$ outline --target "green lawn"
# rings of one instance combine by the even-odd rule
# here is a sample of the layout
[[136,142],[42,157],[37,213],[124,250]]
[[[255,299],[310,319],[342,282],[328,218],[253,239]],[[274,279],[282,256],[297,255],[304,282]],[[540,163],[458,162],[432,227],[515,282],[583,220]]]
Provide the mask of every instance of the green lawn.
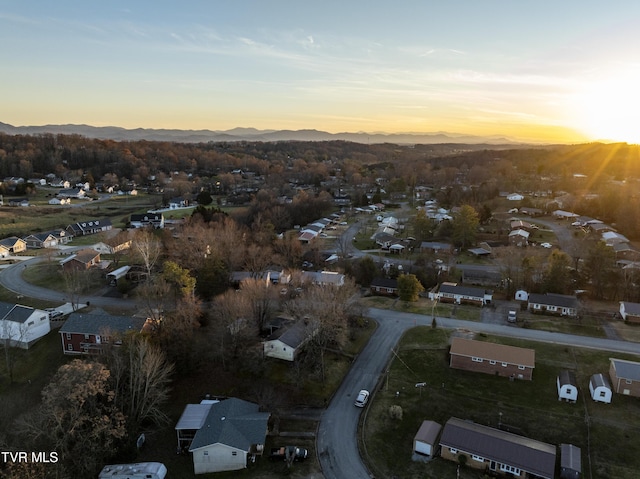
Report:
[[[444,424],[449,417],[459,417],[494,427],[500,423],[514,432],[552,444],[571,443],[582,448],[585,477],[589,477],[587,454],[590,450],[593,478],[635,478],[640,467],[640,441],[629,441],[640,432],[640,400],[616,394],[611,405],[596,404],[588,396],[588,378],[595,372],[607,372],[610,353],[545,344],[481,336],[476,338],[536,349],[536,365],[533,381],[511,381],[501,377],[450,369],[448,365],[448,331],[419,327],[409,331],[401,342],[397,358],[391,365],[388,376],[383,379],[367,413],[367,420],[364,427],[367,451],[377,451],[370,457],[374,470],[388,477],[396,471],[402,471],[405,478],[441,478],[448,467],[447,475],[455,473],[455,466],[439,459],[430,464],[415,463],[411,461],[412,440],[422,421],[428,419]],[[579,402],[575,404],[558,402],[555,381],[558,371],[568,367],[576,372],[580,390]],[[392,419],[388,412],[391,405],[400,405],[404,414],[401,420]],[[467,477],[482,477],[479,473],[466,472]],[[426,388],[416,388],[415,383],[426,382]],[[639,359],[623,355],[615,355],[620,358]]]

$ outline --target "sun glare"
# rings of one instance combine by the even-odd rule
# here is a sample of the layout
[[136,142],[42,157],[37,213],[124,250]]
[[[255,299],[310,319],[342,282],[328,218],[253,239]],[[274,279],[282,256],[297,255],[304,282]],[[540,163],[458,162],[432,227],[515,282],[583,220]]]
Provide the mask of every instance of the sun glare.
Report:
[[640,144],[640,67],[617,72],[612,72],[605,78],[601,78],[585,85],[584,89],[578,94],[576,99],[579,116],[577,120],[582,130],[589,136],[595,140],[602,140]]

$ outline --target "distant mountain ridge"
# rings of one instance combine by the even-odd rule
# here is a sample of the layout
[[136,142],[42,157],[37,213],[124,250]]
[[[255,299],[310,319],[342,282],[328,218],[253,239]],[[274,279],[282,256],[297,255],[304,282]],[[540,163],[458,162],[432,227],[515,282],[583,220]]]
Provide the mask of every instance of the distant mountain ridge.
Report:
[[239,127],[224,131],[202,130],[154,129],[137,128],[129,129],[113,126],[103,127],[69,124],[63,125],[23,126],[18,127],[0,122],[0,132],[11,135],[63,134],[68,135],[77,134],[88,138],[107,139],[118,141],[135,141],[139,140],[181,142],[187,143],[253,141],[273,142],[280,141],[325,141],[340,140],[368,144],[390,143],[399,144],[434,144],[447,143],[470,144],[524,144],[529,142],[518,141],[501,136],[483,136],[465,135],[445,132],[425,133],[377,133],[356,132],[331,133],[313,129],[291,130],[260,130],[253,128],[243,128]]

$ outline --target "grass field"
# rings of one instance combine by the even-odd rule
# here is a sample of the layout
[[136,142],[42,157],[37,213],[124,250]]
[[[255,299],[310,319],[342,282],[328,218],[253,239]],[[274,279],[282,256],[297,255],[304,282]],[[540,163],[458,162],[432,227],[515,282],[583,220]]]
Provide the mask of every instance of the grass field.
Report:
[[[383,379],[367,413],[364,428],[365,447],[375,474],[388,477],[401,471],[404,478],[428,478],[454,477],[456,465],[438,458],[428,464],[411,462],[413,438],[423,420],[428,419],[444,424],[449,417],[457,417],[496,427],[498,423],[516,433],[551,444],[572,443],[582,449],[584,477],[601,478],[635,478],[640,467],[640,442],[632,440],[640,433],[640,399],[615,394],[610,405],[594,403],[588,395],[588,378],[595,372],[607,372],[611,353],[499,338],[480,337],[480,339],[536,349],[536,365],[533,381],[512,381],[499,377],[450,369],[448,365],[448,331],[421,327],[408,332],[399,345],[398,358],[391,365],[388,376]],[[559,370],[565,368],[576,371],[580,392],[578,404],[558,402],[555,380]],[[391,405],[401,405],[403,413],[402,420],[392,419],[388,411]],[[460,477],[482,477],[478,472],[464,470]],[[416,388],[415,383],[426,382],[426,388]],[[639,359],[616,354],[617,358]]]

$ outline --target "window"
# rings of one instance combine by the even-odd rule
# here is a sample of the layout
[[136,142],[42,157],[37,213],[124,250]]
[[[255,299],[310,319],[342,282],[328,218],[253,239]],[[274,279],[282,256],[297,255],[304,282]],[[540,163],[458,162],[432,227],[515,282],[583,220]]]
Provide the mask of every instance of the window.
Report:
[[508,364],[506,362],[502,362],[502,367],[507,367]]
[[32,326],[36,323],[34,321],[30,321],[29,323],[28,321],[28,326]]
[[631,383],[632,385],[632,380],[628,379],[627,380],[626,378],[625,383],[630,385]]
[[232,456],[237,456],[237,451],[232,451]]
[[524,370],[525,368],[525,366],[519,365],[518,368],[520,370]]
[[450,453],[455,454],[457,454],[458,450],[454,448],[449,448]]
[[89,334],[84,334],[84,339],[87,340],[89,339]]
[[500,470],[506,472],[510,473],[514,475],[519,476],[520,474],[520,469],[514,467],[509,465],[503,464],[500,466]]
[[606,391],[600,391],[600,397],[605,397],[606,395]]
[[69,351],[73,351],[73,346],[72,344],[68,344],[67,347],[67,348]]
[[203,455],[206,456],[208,456],[208,451],[204,450],[206,451],[203,451]]
[[66,333],[66,339],[69,340],[71,339],[71,333]]
[[496,363],[496,361],[495,360],[491,360],[489,361],[491,365],[495,365]]
[[476,455],[472,455],[472,459],[479,462],[484,462],[484,458]]
[[483,359],[478,357],[472,357],[472,361],[475,362],[479,362],[479,363],[483,362]]

